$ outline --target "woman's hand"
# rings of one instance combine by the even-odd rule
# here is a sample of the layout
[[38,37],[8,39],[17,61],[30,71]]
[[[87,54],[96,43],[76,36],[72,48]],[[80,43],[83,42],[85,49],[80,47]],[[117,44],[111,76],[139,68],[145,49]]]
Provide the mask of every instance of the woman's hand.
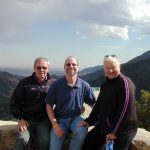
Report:
[[112,133],[110,133],[106,135],[106,140],[115,140],[116,139],[116,135]]
[[89,124],[85,121],[81,121],[78,125],[78,127],[84,127],[82,126],[86,127],[89,127]]

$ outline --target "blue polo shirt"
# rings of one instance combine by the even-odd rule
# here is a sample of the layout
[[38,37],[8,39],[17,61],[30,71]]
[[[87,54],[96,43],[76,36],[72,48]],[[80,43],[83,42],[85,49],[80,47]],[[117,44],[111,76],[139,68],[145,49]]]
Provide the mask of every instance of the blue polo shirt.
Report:
[[83,104],[84,102],[88,104],[88,105],[92,105],[95,103],[96,99],[92,90],[88,83],[79,78],[78,77],[77,82],[75,86],[73,87],[69,86],[65,77],[59,79],[53,83],[49,89],[49,90],[46,97],[46,103],[50,105],[55,105],[55,109],[54,110],[56,117],[61,118],[73,118],[80,115],[81,113],[81,109],[83,106]]

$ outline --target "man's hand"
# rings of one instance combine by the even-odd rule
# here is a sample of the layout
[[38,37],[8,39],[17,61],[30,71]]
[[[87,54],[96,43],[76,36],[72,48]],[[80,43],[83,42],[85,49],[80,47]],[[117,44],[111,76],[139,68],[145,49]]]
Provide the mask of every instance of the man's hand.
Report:
[[57,135],[55,136],[62,137],[64,136],[64,131],[63,130],[59,125],[59,124],[58,124],[53,127],[54,133]]
[[19,119],[21,120],[18,120],[18,130],[19,132],[26,131],[27,131],[27,129],[29,125],[27,121],[23,119]]

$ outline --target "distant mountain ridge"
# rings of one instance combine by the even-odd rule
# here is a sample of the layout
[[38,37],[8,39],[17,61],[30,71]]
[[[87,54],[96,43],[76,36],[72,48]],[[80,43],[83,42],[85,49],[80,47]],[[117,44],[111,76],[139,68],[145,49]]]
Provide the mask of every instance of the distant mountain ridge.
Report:
[[11,74],[7,72],[4,72],[0,71],[0,94],[1,96],[10,97],[12,93],[13,89],[14,89],[18,82],[22,77],[20,76],[16,76]]
[[145,61],[150,59],[150,50],[146,52],[139,56],[138,56],[131,60],[127,62],[128,64],[131,63],[135,63]]
[[7,72],[1,71],[0,72],[0,113],[1,111],[0,115],[0,119],[2,119],[6,120],[12,118],[11,113],[10,115],[9,104],[10,98],[14,89],[21,78],[20,76],[15,76]]
[[[144,61],[143,56],[144,55],[146,54],[143,54],[141,58],[139,57],[138,57],[135,59],[129,62],[124,64],[123,66],[122,64],[122,72],[129,77],[130,77],[135,84],[136,88],[136,98],[139,99],[141,95],[140,91],[143,90],[150,91],[150,55],[147,55],[146,59]],[[149,53],[147,54],[150,54],[150,50]]]
[[96,71],[99,71],[104,67],[100,66],[96,66],[92,67],[89,67],[82,70],[78,72],[78,75],[81,76],[85,76],[92,73]]

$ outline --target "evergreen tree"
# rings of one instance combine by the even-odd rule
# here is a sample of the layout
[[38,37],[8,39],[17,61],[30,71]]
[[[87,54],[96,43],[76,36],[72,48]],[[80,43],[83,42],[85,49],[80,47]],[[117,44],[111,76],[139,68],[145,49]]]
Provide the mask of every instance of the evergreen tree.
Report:
[[139,127],[145,128],[146,130],[150,131],[150,92],[142,90],[141,93],[141,97],[139,101],[137,103],[137,112],[139,123]]

